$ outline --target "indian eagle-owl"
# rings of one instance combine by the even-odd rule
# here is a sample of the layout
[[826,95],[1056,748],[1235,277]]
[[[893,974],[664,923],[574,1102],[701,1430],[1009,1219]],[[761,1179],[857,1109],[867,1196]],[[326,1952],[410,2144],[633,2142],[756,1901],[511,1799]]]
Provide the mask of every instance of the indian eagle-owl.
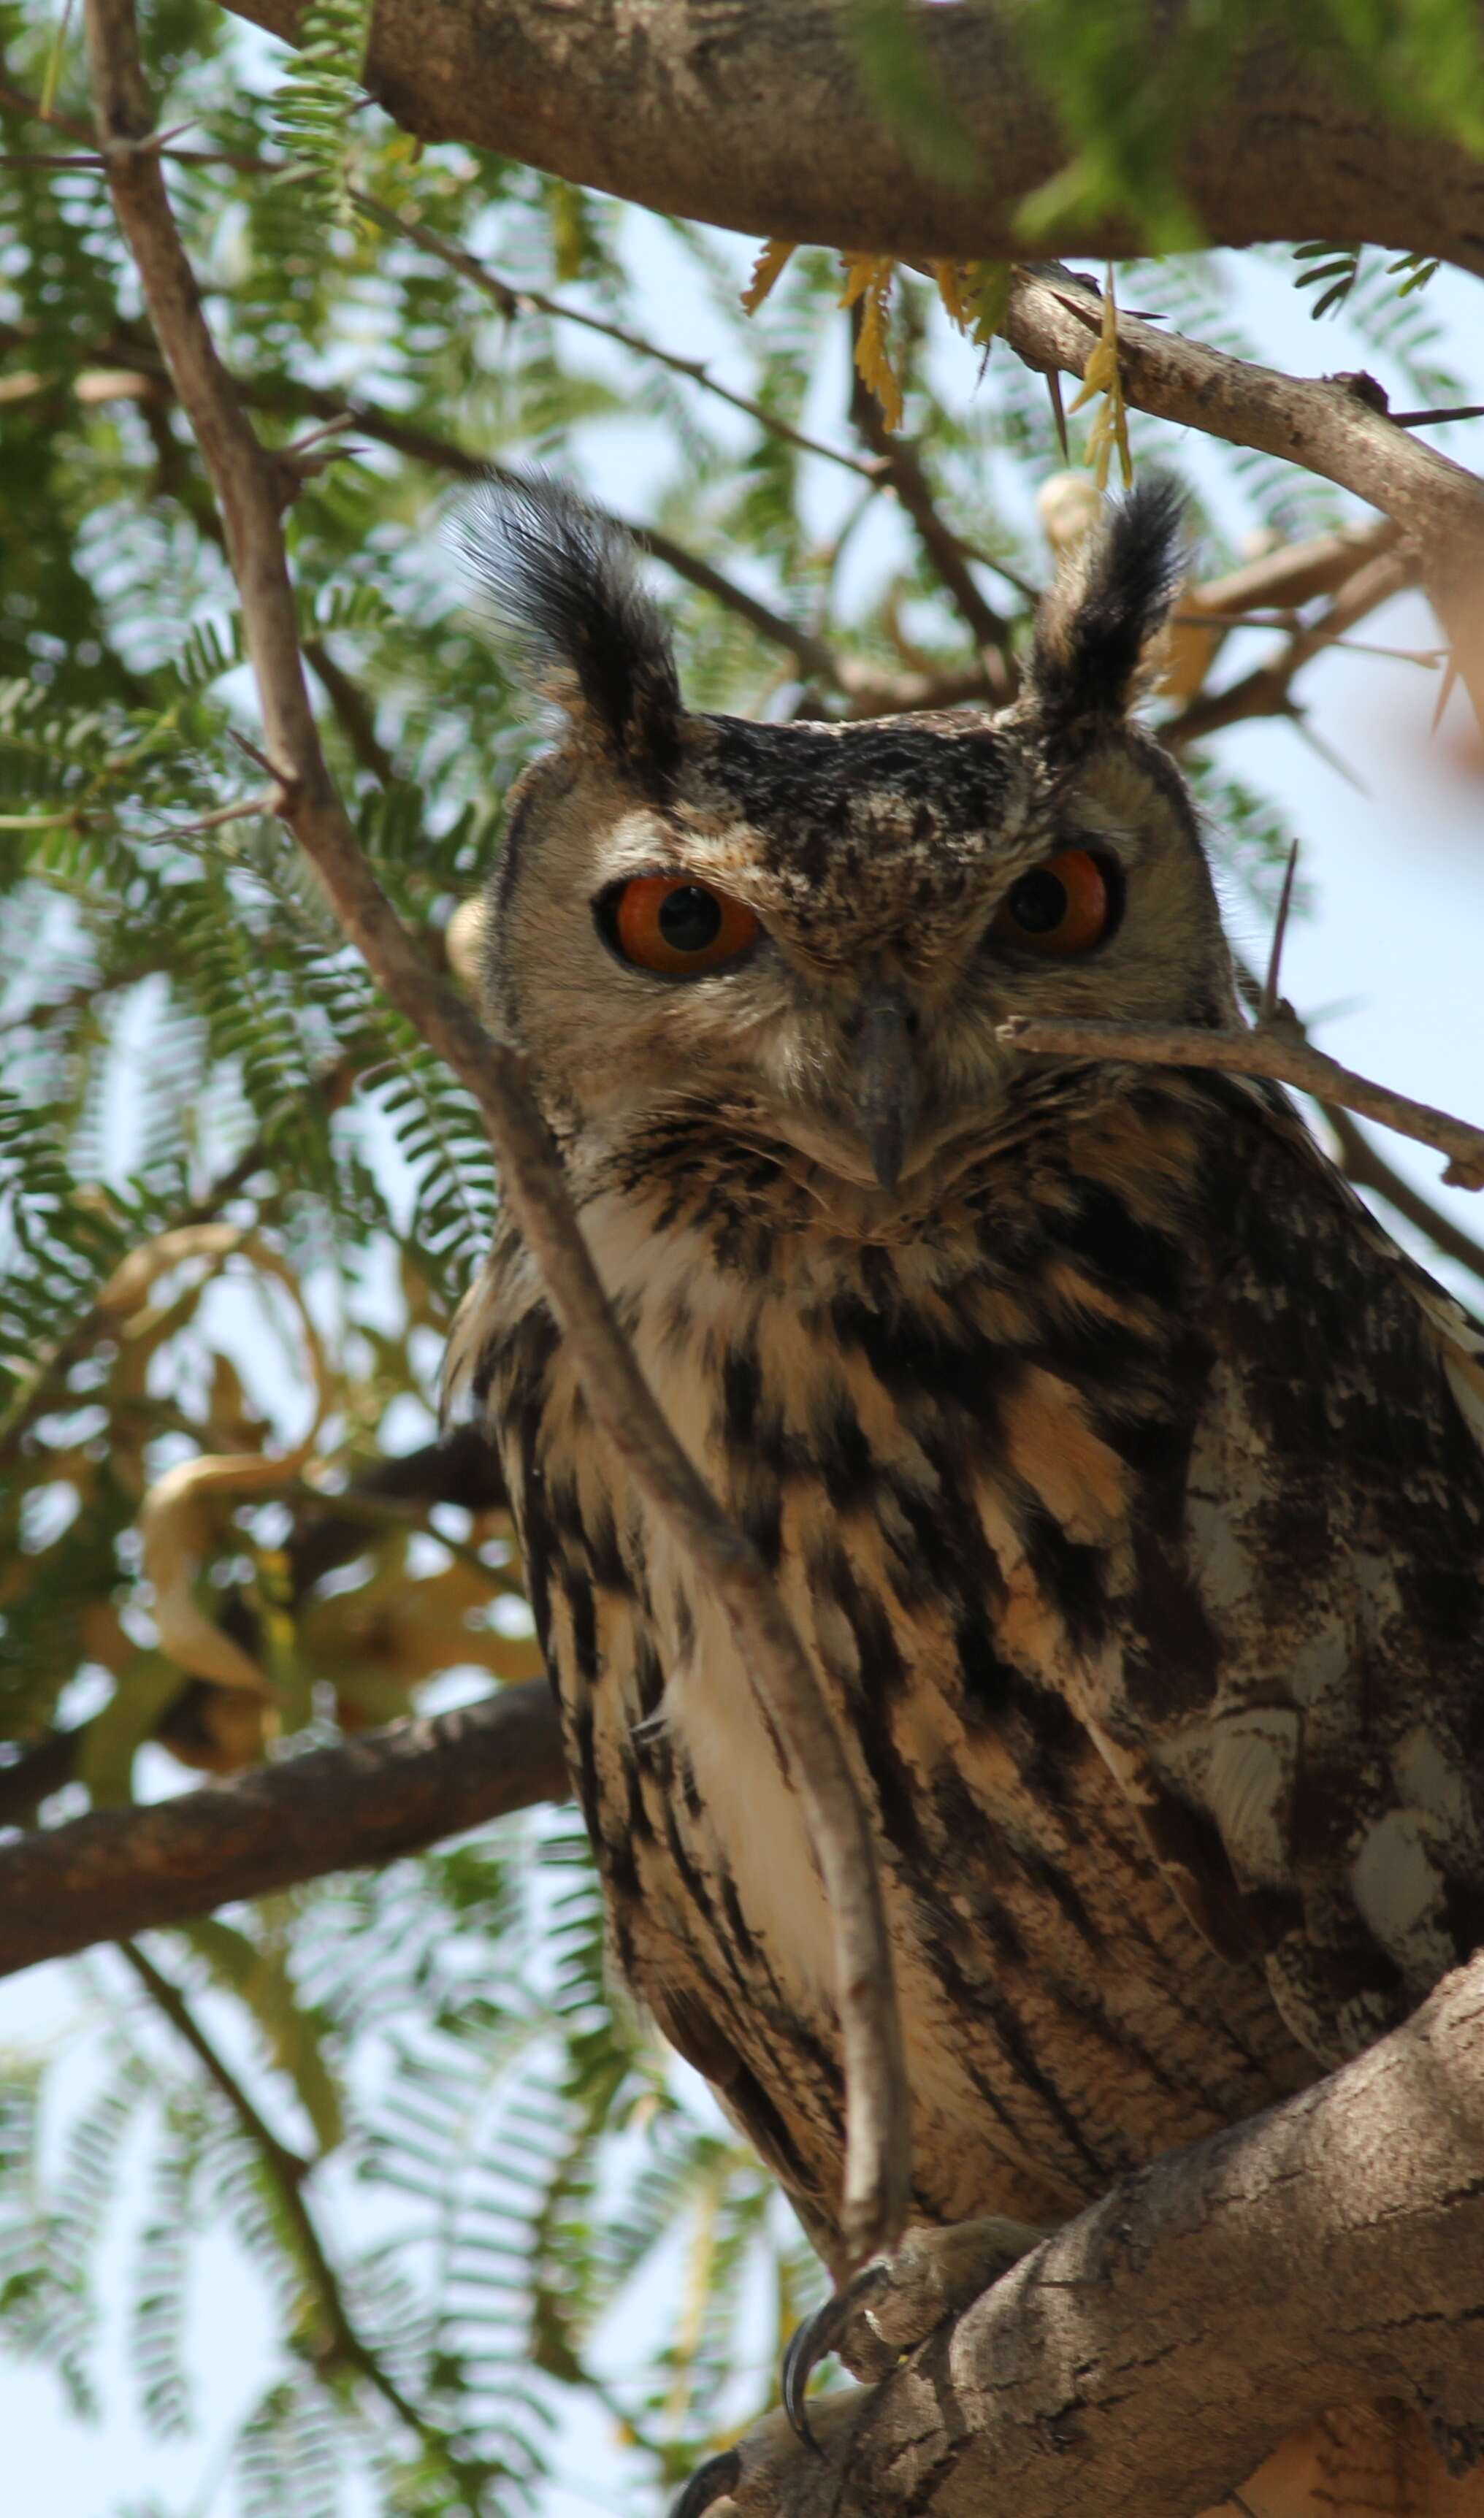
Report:
[[[1217,1073],[1025,1059],[998,1037],[1011,1012],[1230,1027],[1239,1021],[1231,964],[1187,786],[1129,706],[1178,575],[1178,503],[1156,486],[1115,510],[1045,601],[1014,706],[840,724],[760,723],[684,712],[665,625],[639,586],[627,538],[562,491],[492,492],[470,530],[502,606],[534,646],[565,733],[519,784],[489,903],[486,985],[491,1019],[525,1048],[597,1265],[669,1419],[716,1493],[763,1551],[831,1700],[873,1818],[895,1948],[914,2106],[914,2224],[960,2235],[958,2288],[979,2284],[1019,2242],[989,2216],[1037,2225],[1070,2215],[1124,2168],[1250,2114],[1385,2031],[1484,1936],[1484,1378],[1468,1324],[1365,1214],[1276,1089]],[[594,1429],[516,1225],[507,1214],[454,1338],[450,1392],[495,1431],[623,1975],[770,2162],[826,2260],[834,2258],[844,2133],[828,1921],[794,1790],[721,1612]],[[1396,2422],[1336,2415],[1304,2466],[1248,2487],[1256,2518],[1355,2507],[1438,2508],[1484,2507]]]

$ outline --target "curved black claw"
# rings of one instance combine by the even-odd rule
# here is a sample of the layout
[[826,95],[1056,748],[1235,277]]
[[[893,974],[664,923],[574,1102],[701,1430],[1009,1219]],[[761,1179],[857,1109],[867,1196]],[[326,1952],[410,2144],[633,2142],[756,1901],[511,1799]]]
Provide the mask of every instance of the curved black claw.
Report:
[[796,2329],[785,2351],[781,2375],[782,2402],[790,2423],[799,2440],[816,2454],[824,2453],[807,2416],[807,2386],[815,2367],[836,2349],[844,2325],[845,2302],[839,2293],[830,2298]]
[[733,2447],[720,2452],[704,2462],[688,2480],[673,2503],[670,2518],[702,2518],[715,2502],[725,2497],[734,2491],[741,2477],[741,2457],[737,2448]]

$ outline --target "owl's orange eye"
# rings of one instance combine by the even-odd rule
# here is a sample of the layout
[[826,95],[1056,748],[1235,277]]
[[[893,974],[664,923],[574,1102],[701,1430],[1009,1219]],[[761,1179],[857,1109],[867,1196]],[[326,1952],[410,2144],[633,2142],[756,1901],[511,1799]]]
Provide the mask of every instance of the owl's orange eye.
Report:
[[1108,861],[1083,848],[1065,849],[1017,880],[996,911],[990,931],[994,937],[1050,958],[1066,958],[1087,951],[1109,932],[1115,908],[1115,877]]
[[632,878],[603,905],[604,921],[611,941],[625,961],[654,974],[676,977],[702,976],[737,958],[760,934],[760,920],[747,905],[684,875],[651,875]]

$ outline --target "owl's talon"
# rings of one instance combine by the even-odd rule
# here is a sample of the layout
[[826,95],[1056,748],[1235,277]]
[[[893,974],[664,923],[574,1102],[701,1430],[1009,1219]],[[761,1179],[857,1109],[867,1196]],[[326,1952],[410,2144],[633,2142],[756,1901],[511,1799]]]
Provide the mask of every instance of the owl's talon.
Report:
[[699,2466],[679,2492],[672,2505],[670,2518],[703,2518],[715,2502],[731,2496],[741,2478],[742,2460],[738,2448],[732,2447],[718,2453]]
[[795,2332],[784,2354],[781,2375],[782,2403],[796,2436],[817,2453],[822,2453],[807,2411],[807,2389],[813,2371],[824,2359],[847,2350],[852,2329],[859,2331],[856,2322],[892,2281],[891,2259],[880,2259],[870,2264],[823,2303]]
[[854,2378],[875,2383],[947,2319],[964,2309],[1045,2235],[1036,2228],[994,2215],[938,2229],[914,2231],[895,2255],[873,2259],[798,2327],[786,2349],[781,2369],[782,2405],[796,2438],[818,2453],[818,2441],[806,2404],[808,2381],[819,2362],[837,2353]]
[[823,2453],[809,2418],[807,2397],[807,2384],[816,2366],[834,2350],[839,2330],[842,2302],[837,2293],[797,2327],[786,2348],[781,2369],[781,2397],[790,2423],[798,2439],[816,2455]]

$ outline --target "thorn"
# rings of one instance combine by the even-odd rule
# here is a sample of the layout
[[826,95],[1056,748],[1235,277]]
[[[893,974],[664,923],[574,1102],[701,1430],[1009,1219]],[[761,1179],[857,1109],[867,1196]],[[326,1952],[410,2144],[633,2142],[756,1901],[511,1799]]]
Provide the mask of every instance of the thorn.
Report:
[[1295,704],[1283,712],[1297,732],[1319,758],[1358,793],[1369,798],[1371,792],[1342,757],[1313,731],[1304,714]]
[[1484,417],[1484,405],[1474,406],[1458,406],[1388,413],[1395,426],[1416,427]]
[[1452,692],[1460,676],[1456,659],[1450,650],[1445,664],[1443,680],[1431,722],[1430,734],[1433,738],[1438,734]]
[[295,462],[310,450],[354,424],[354,414],[348,411],[341,411],[279,452],[279,460]]
[[1299,851],[1299,842],[1296,836],[1290,847],[1281,893],[1269,961],[1257,1007],[1256,1020],[1259,1026],[1272,1020],[1279,1005],[1279,985],[1283,951],[1290,909],[1294,880]]
[[271,778],[285,803],[292,796],[300,783],[295,775],[281,768],[262,751],[235,729],[229,729],[230,738],[248,759]]

